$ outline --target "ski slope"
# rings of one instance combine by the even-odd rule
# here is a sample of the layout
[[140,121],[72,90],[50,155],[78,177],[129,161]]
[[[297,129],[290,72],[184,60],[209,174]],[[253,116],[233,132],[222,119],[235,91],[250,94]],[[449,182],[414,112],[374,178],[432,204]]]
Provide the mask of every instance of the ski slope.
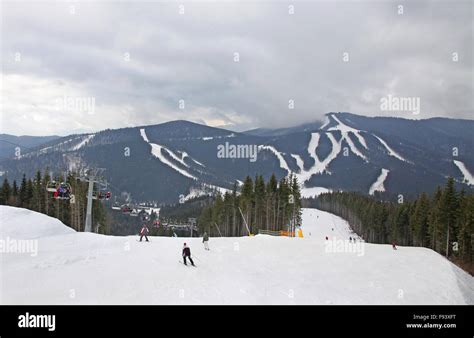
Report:
[[474,177],[467,168],[464,163],[460,161],[454,160],[454,164],[456,165],[463,175],[464,179],[467,183],[469,185],[474,185]]
[[259,145],[258,147],[258,151],[267,150],[271,152],[276,156],[279,161],[280,167],[281,168],[285,170],[289,173],[291,173],[291,171],[288,165],[281,152],[278,151],[275,147],[267,145]]
[[369,194],[371,195],[375,195],[373,194],[377,191],[385,192],[385,188],[384,183],[390,171],[390,170],[382,168],[381,171],[381,172],[377,179],[371,186],[369,190]]
[[[304,238],[273,237],[261,235],[239,238],[210,238],[210,252],[203,249],[201,238],[175,238],[153,237],[150,242],[138,242],[136,236],[120,237],[75,232],[63,225],[56,219],[19,208],[0,206],[0,240],[38,240],[38,253],[35,257],[27,253],[0,253],[0,304],[467,304],[474,304],[474,279],[430,249],[401,247],[396,252],[388,245],[365,244],[359,240],[357,244],[364,252],[327,252],[328,244],[353,236],[346,222],[331,214],[314,209],[303,209],[303,226]],[[197,268],[185,266],[179,262],[181,247],[185,240],[190,245]]]
[[197,181],[197,178],[185,170],[180,168],[174,164],[169,160],[162,154],[162,150],[166,151],[174,160],[180,163],[186,167],[190,167],[184,161],[185,156],[179,157],[173,152],[167,148],[158,144],[150,142],[147,136],[144,128],[140,128],[140,134],[144,141],[148,143],[151,147],[152,155],[159,159],[162,163],[168,166],[176,171],[182,175]]

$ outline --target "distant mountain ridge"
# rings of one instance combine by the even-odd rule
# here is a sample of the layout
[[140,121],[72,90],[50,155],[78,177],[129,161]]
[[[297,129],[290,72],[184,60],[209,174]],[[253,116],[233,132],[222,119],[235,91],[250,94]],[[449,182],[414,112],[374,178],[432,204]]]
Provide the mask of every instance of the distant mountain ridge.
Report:
[[[442,118],[418,120],[384,117],[368,117],[347,113],[328,113],[324,122],[315,122],[295,127],[276,129],[260,129],[243,132],[236,132],[181,120],[155,125],[117,129],[50,139],[32,149],[24,149],[20,158],[0,161],[0,170],[11,179],[19,179],[24,172],[31,177],[37,168],[49,167],[53,171],[73,170],[84,166],[105,168],[105,175],[115,189],[115,195],[128,191],[134,200],[174,203],[182,199],[216,190],[223,192],[232,188],[235,182],[242,181],[248,175],[262,174],[267,180],[274,172],[279,179],[293,173],[302,184],[305,197],[326,190],[349,190],[367,193],[384,192],[391,194],[414,194],[433,191],[437,185],[444,185],[447,176],[454,177],[458,185],[470,191],[474,186],[474,156],[471,150],[474,146],[474,121]],[[244,148],[254,146],[258,148],[257,160],[253,163],[247,158],[232,157],[224,158],[218,156],[218,148],[224,145]]]
[[0,157],[5,157],[7,158],[15,156],[15,152],[17,147],[24,148],[34,148],[40,145],[60,138],[60,136],[17,136],[6,134],[0,134]]

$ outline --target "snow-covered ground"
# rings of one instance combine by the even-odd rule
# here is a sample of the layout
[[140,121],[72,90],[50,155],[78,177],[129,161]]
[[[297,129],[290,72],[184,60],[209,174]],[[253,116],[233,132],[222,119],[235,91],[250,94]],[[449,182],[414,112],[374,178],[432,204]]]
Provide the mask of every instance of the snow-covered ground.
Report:
[[[455,266],[438,254],[426,248],[400,247],[395,251],[388,245],[366,244],[359,240],[355,245],[344,241],[353,235],[345,221],[331,214],[314,209],[305,209],[303,213],[303,238],[274,237],[261,235],[239,238],[211,238],[209,251],[204,250],[200,238],[175,238],[153,237],[150,242],[138,242],[136,236],[123,237],[99,235],[90,233],[76,233],[53,218],[22,209],[2,206],[0,210],[0,269],[0,304],[467,304],[474,304],[474,278]],[[190,244],[197,268],[187,267],[179,262],[183,241]],[[38,253],[12,253],[13,243],[20,244],[19,240],[35,241]]]
[[321,187],[302,187],[301,190],[301,197],[306,198],[311,198],[317,196],[324,193],[331,192],[331,190],[327,188]]

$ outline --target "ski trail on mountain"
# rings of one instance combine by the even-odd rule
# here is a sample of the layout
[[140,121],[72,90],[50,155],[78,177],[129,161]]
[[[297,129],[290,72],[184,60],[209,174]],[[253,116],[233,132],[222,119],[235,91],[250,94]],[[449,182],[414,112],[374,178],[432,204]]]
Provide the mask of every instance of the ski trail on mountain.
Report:
[[304,171],[304,162],[300,155],[296,154],[291,154],[291,155],[296,161],[296,163],[298,167],[300,172],[303,171]]
[[91,135],[87,135],[80,143],[76,145],[70,150],[75,151],[76,151],[80,149],[86,145],[88,143],[94,138],[95,134],[89,134]]
[[332,118],[337,122],[337,125],[332,127],[327,130],[330,131],[336,131],[336,130],[340,131],[342,135],[346,138],[349,133],[351,133],[356,136],[360,144],[366,149],[368,149],[366,142],[364,137],[360,134],[363,131],[348,126],[339,120],[340,119],[333,115],[332,114]]
[[314,161],[313,165],[309,170],[304,170],[304,163],[299,163],[300,171],[295,174],[299,182],[303,184],[310,179],[313,175],[320,174],[327,170],[330,163],[337,157],[341,150],[341,145],[340,141],[337,141],[334,136],[330,133],[326,133],[331,143],[331,153],[321,162],[319,158],[316,153],[317,149],[319,145],[320,138],[320,134],[317,132],[311,134],[311,138],[308,144],[307,151],[310,156]]
[[372,195],[377,191],[385,192],[385,188],[384,183],[390,171],[387,169],[382,168],[380,174],[376,180],[371,186],[369,190],[369,194]]
[[291,170],[288,165],[281,152],[278,151],[275,147],[268,145],[259,145],[258,148],[259,151],[263,150],[267,150],[271,152],[276,156],[279,161],[280,168],[284,169],[285,170],[289,173],[291,173]]
[[155,143],[150,142],[147,136],[144,128],[140,128],[140,134],[144,141],[148,143],[152,148],[151,153],[163,163],[182,175],[197,181],[197,178],[185,170],[180,168],[167,159],[162,153],[162,150],[166,151],[171,157],[180,163],[186,165],[184,166],[190,167],[183,163],[185,162],[170,150],[165,147]]
[[374,134],[372,134],[386,149],[388,153],[388,155],[396,158],[400,160],[401,161],[408,162],[407,160],[400,155],[387,144],[383,139],[379,137]]
[[472,185],[474,185],[474,177],[471,173],[467,168],[463,162],[457,160],[453,160],[454,163],[458,168],[461,172],[464,178],[467,182],[467,184]]

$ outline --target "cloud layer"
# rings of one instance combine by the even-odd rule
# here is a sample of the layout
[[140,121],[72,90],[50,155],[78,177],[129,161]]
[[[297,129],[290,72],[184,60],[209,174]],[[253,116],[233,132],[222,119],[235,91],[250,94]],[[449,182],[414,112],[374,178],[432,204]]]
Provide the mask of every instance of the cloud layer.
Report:
[[[416,118],[437,116],[473,118],[472,24],[472,3],[448,1],[402,2],[403,8],[398,7],[399,2],[342,2],[255,2],[111,2],[7,2],[2,4],[2,132],[37,135],[70,133],[159,123],[171,120],[184,119],[237,130],[258,127],[286,127],[320,119],[328,111],[348,111],[359,114],[413,117],[407,112],[385,112],[380,110],[380,100],[388,95],[420,98],[421,112]],[[57,105],[68,100],[75,103],[92,98],[95,103],[94,112],[86,111],[79,105]],[[294,104],[294,109],[289,109],[290,99]]]

